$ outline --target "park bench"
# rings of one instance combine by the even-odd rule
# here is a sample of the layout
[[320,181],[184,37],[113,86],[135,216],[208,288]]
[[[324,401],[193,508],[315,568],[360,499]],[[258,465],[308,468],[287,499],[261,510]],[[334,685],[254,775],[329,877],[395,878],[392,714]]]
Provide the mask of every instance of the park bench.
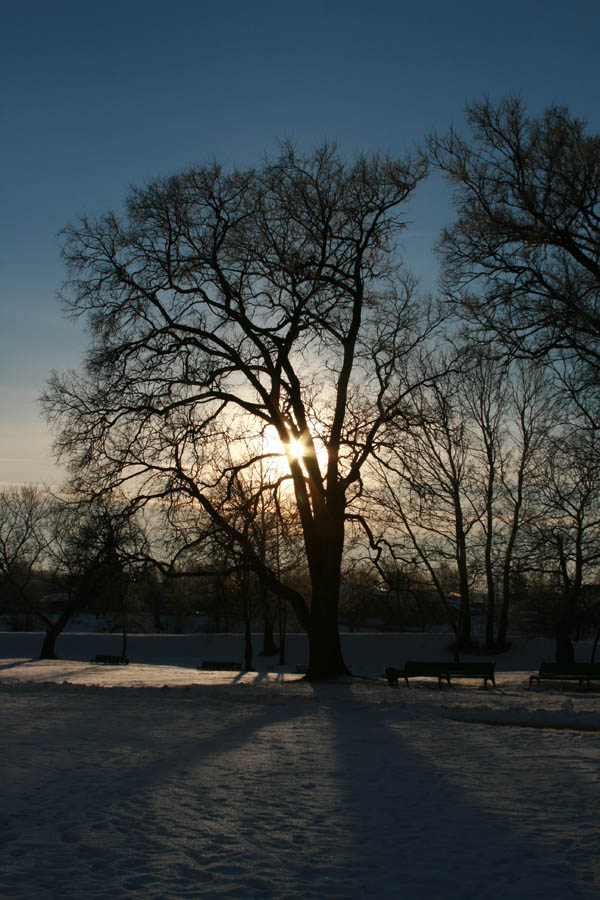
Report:
[[594,663],[578,662],[568,663],[546,662],[542,661],[538,672],[530,675],[529,682],[529,687],[531,688],[534,680],[540,685],[541,679],[545,679],[559,681],[578,681],[580,687],[585,686],[589,689],[590,680],[600,680],[600,663]]
[[435,661],[407,661],[402,669],[387,667],[385,671],[385,676],[391,686],[398,687],[398,678],[404,678],[408,687],[410,677],[437,677],[440,688],[444,679],[449,685],[452,678],[467,678],[471,679],[480,678],[484,679],[484,688],[487,688],[488,679],[495,685],[494,662],[457,662]]
[[91,659],[89,663],[108,665],[129,665],[129,660],[127,657],[107,654],[97,654],[96,657]]
[[197,670],[216,671],[241,671],[241,663],[232,661],[212,660],[203,660]]

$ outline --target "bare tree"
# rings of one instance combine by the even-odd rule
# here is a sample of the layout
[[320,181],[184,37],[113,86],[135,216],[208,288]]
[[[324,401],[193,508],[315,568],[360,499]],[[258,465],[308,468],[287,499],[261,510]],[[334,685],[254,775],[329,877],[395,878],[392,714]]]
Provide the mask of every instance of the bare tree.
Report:
[[149,553],[146,535],[139,516],[133,515],[129,504],[121,498],[107,496],[101,500],[84,501],[69,499],[56,500],[54,507],[51,538],[48,549],[48,558],[53,570],[55,582],[64,597],[61,612],[48,629],[42,653],[48,658],[54,658],[56,639],[72,616],[86,608],[115,615],[121,626],[123,637],[123,657],[127,652],[128,606],[132,587],[137,575],[143,574],[148,567]]
[[508,416],[504,433],[504,447],[499,475],[501,483],[501,501],[499,514],[501,521],[502,542],[499,554],[501,565],[501,595],[496,640],[499,647],[506,647],[515,567],[522,568],[518,558],[519,538],[522,527],[531,522],[534,512],[535,482],[543,462],[548,436],[552,425],[554,404],[552,386],[548,372],[544,368],[521,361],[511,367],[510,378],[506,385],[508,396]]
[[131,565],[140,565],[147,557],[140,528],[128,515],[129,507],[112,503],[80,503],[58,498],[35,486],[26,486],[3,491],[0,495],[0,568],[11,611],[29,616],[46,630],[39,658],[54,659],[56,640],[71,619],[91,602],[105,606],[108,596],[122,606],[129,577],[124,570]]
[[[471,642],[471,590],[474,578],[475,559],[469,553],[469,536],[480,520],[480,511],[473,506],[474,462],[471,451],[470,424],[463,414],[461,393],[464,383],[451,359],[439,365],[447,374],[428,383],[423,377],[421,388],[412,392],[413,405],[409,420],[392,424],[378,448],[375,470],[381,488],[374,490],[377,506],[388,511],[386,523],[387,543],[396,540],[395,551],[404,565],[419,561],[426,570],[446,609],[457,636],[457,649],[468,647]],[[438,574],[441,563],[451,563],[457,568],[460,599],[459,613],[457,618]]]
[[552,421],[553,397],[554,392],[550,372],[543,367],[523,361],[510,363],[487,347],[475,346],[464,350],[472,358],[462,377],[461,403],[465,420],[472,424],[470,452],[473,458],[472,507],[478,511],[483,551],[487,599],[486,644],[489,650],[506,647],[513,569],[521,525],[532,505],[532,484],[538,466],[543,465],[542,454]]
[[558,607],[555,615],[556,657],[558,661],[573,661],[573,637],[576,632],[582,612],[583,590],[586,578],[597,581],[600,570],[600,466],[598,452],[598,435],[595,429],[580,429],[571,426],[556,431],[547,444],[544,462],[537,473],[538,515],[533,524],[532,556],[537,556],[540,572],[551,577],[558,588]]
[[447,293],[465,316],[480,323],[484,336],[500,337],[513,351],[541,356],[564,354],[584,362],[587,374],[596,384],[600,357],[600,137],[587,133],[585,123],[571,116],[566,108],[552,106],[537,118],[528,118],[522,100],[510,98],[495,105],[488,101],[474,104],[466,109],[473,140],[463,139],[453,129],[444,137],[432,136],[429,140],[430,156],[454,185],[458,219],[454,225],[443,231],[440,244]]
[[42,599],[50,587],[44,570],[48,563],[47,554],[50,537],[51,501],[46,492],[34,485],[4,489],[0,494],[0,574],[2,578],[3,599],[6,610],[46,623],[47,618],[42,611]]
[[473,497],[471,502],[481,525],[487,601],[486,630],[485,637],[486,646],[490,651],[496,646],[494,629],[496,613],[496,561],[498,538],[498,523],[500,483],[502,475],[505,443],[504,429],[507,425],[507,398],[508,376],[507,365],[487,348],[482,351],[475,348],[465,348],[472,358],[463,373],[463,387],[459,399],[465,421],[472,426],[472,439],[470,446]]
[[439,575],[442,564],[455,566],[462,611],[454,627],[460,630],[460,644],[467,647],[470,641],[470,599],[473,588],[484,590],[487,598],[485,641],[489,651],[506,647],[513,572],[523,520],[532,515],[534,479],[544,466],[546,441],[551,427],[554,389],[549,371],[524,361],[512,363],[483,345],[456,344],[445,375],[413,392],[412,422],[404,435],[399,422],[395,423],[396,438],[380,444],[377,501],[387,512],[387,541],[394,556],[404,567],[418,565],[424,569],[453,621],[448,592]]
[[[104,491],[126,488],[138,503],[180,494],[190,497],[243,548],[249,563],[274,593],[289,601],[309,638],[309,678],[329,677],[346,671],[340,648],[337,620],[345,522],[360,494],[361,473],[381,426],[399,413],[406,398],[396,375],[406,355],[425,340],[429,327],[411,281],[399,273],[396,240],[405,224],[400,211],[425,173],[424,162],[365,156],[348,165],[327,145],[303,159],[286,145],[277,159],[256,169],[225,174],[218,165],[204,166],[130,192],[125,222],[111,213],[95,221],[84,219],[66,230],[64,254],[72,277],[63,293],[70,313],[87,318],[92,337],[84,373],[53,377],[44,400],[47,417],[56,424],[56,447],[82,488]],[[312,585],[309,598],[284,582],[256,553],[242,532],[221,514],[212,496],[224,477],[214,463],[214,449],[225,436],[241,438],[266,427],[285,456]],[[240,456],[236,465],[247,468],[253,461]]]

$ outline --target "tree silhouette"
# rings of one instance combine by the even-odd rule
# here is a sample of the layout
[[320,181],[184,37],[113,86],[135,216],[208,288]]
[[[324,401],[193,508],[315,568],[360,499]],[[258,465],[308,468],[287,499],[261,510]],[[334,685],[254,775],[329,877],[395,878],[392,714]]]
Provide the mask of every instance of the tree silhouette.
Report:
[[[227,174],[216,164],[200,167],[129,192],[124,222],[111,212],[97,220],[84,219],[65,230],[64,254],[71,275],[63,294],[69,313],[87,318],[92,340],[82,374],[54,375],[44,398],[46,414],[56,427],[56,447],[79,487],[96,493],[124,488],[136,502],[190,496],[243,549],[249,564],[275,594],[289,601],[309,638],[309,678],[329,677],[346,671],[340,648],[337,620],[345,521],[357,508],[363,467],[382,428],[402,411],[406,393],[397,376],[425,340],[432,326],[415,294],[413,281],[398,267],[397,238],[406,223],[400,212],[426,170],[422,160],[361,157],[347,165],[332,146],[323,146],[305,159],[285,144],[279,157],[254,169]],[[258,464],[260,456],[282,454],[287,467],[280,478],[290,484],[312,584],[307,597],[278,577],[215,500],[224,481],[233,483],[236,473]],[[219,466],[215,449],[227,437],[235,462],[225,473]],[[248,435],[269,434],[269,446],[246,454]]]

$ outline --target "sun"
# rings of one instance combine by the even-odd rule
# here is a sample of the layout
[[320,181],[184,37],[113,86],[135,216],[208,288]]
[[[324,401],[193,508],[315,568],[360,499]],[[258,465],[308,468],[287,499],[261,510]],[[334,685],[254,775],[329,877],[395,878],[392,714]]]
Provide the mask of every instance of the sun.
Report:
[[291,439],[288,444],[289,453],[294,459],[301,460],[304,454],[305,448],[301,442],[295,439]]
[[306,445],[301,441],[291,437],[284,442],[281,441],[275,429],[271,427],[266,428],[260,440],[259,452],[264,459],[268,457],[270,461],[268,465],[272,467],[274,471],[278,472],[283,475],[289,472],[288,465],[289,461],[293,460],[301,462],[306,453]]
[[288,433],[287,439],[282,443],[274,427],[267,427],[262,434],[260,447],[263,455],[270,457],[274,469],[284,475],[289,473],[289,463],[295,461],[300,463],[304,467],[308,458],[314,455],[319,466],[327,465],[327,452],[317,440],[313,446],[310,445],[310,436],[307,440],[294,438]]

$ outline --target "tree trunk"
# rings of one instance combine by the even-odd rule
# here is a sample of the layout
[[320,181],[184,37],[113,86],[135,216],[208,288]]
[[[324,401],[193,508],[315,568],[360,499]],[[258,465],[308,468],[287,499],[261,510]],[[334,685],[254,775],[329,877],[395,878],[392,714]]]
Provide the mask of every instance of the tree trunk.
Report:
[[279,650],[279,665],[285,665],[285,660],[286,631],[287,627],[287,607],[285,601],[281,598],[279,598],[279,639],[280,643]]
[[485,561],[487,596],[486,634],[485,641],[487,650],[492,652],[495,642],[494,630],[496,611],[496,589],[492,555],[494,539],[494,495],[495,465],[493,449],[490,443],[488,447],[488,486],[486,496],[486,529],[485,552]]
[[53,660],[58,658],[55,653],[55,646],[56,640],[63,629],[58,627],[56,623],[47,629],[44,639],[39,658],[42,659],[49,659]]
[[344,512],[343,503],[339,502],[320,512],[320,519],[310,542],[307,542],[307,555],[311,579],[312,593],[308,632],[309,646],[309,659],[307,676],[309,680],[323,680],[334,679],[338,676],[350,674],[343,660],[338,624],[339,598],[341,579],[341,570],[344,542]]
[[324,604],[320,604],[321,607],[317,616],[311,616],[311,627],[309,633],[309,655],[308,680],[322,680],[333,679],[340,675],[350,674],[344,662],[342,654],[336,614],[321,608]]
[[240,580],[240,586],[242,597],[242,604],[244,619],[244,670],[249,671],[253,670],[253,658],[252,635],[252,606],[250,598],[250,573],[247,567],[243,565]]
[[77,611],[79,607],[77,603],[71,601],[55,622],[50,622],[44,615],[43,620],[46,627],[46,632],[40,654],[39,659],[57,659],[55,652],[55,644],[58,637],[64,629],[69,620]]
[[563,608],[556,625],[555,638],[555,648],[556,662],[566,663],[570,663],[574,661],[574,651],[572,637],[575,615],[575,606],[574,601],[568,597],[564,601]]
[[494,636],[495,604],[495,599],[494,588],[488,583],[487,614],[486,617],[486,648],[491,651],[495,646]]
[[124,659],[127,655],[127,638],[128,634],[127,629],[127,621],[125,615],[122,620],[122,654],[121,654]]
[[458,488],[456,487],[454,493],[455,528],[456,544],[456,559],[459,578],[460,608],[459,626],[457,630],[457,642],[460,650],[468,648],[471,643],[471,624],[470,591],[467,555],[467,543],[463,520],[463,516]]
[[[491,543],[486,538],[485,562],[486,572],[487,598],[486,623],[485,645],[488,651],[492,651],[495,645],[495,639],[494,630],[496,611],[496,591],[492,561],[492,550]],[[488,528],[492,527],[488,523]]]
[[164,629],[161,619],[161,609],[158,603],[156,603],[153,608],[152,612],[153,618],[153,627],[155,632],[158,633],[162,632]]
[[578,612],[578,601],[583,578],[582,539],[582,528],[578,527],[576,536],[575,571],[570,578],[567,558],[562,535],[557,535],[557,545],[559,554],[560,566],[563,582],[563,597],[556,629],[556,661],[566,663],[574,662],[574,653],[572,636],[579,619]]
[[464,556],[458,559],[459,565],[460,605],[460,615],[457,639],[459,644],[462,649],[467,649],[471,644],[471,620],[470,597],[470,590],[466,560]]
[[508,548],[503,568],[502,589],[502,599],[498,622],[497,640],[498,648],[503,649],[507,644],[508,622],[512,588],[511,583],[511,565],[513,541]]
[[260,654],[262,656],[273,656],[277,654],[279,650],[274,641],[274,624],[273,619],[269,616],[265,616],[263,627],[263,648]]
[[251,621],[251,616],[247,613],[245,615],[245,630],[244,653],[244,667],[245,671],[253,671],[253,651],[252,644]]
[[510,603],[510,594],[508,593],[503,594],[498,623],[497,642],[498,649],[503,649],[507,647],[508,618]]
[[309,642],[309,653],[308,676],[309,680],[321,680],[332,679],[350,673],[343,660],[338,625],[338,610],[339,578],[335,577],[334,573],[330,573],[330,578],[324,577],[318,587],[313,593],[308,634]]
[[596,651],[597,647],[600,637],[600,629],[598,629],[596,633],[592,648],[590,662],[593,663],[595,662]]
[[566,663],[570,663],[574,661],[574,652],[573,645],[569,631],[565,629],[560,624],[557,628],[555,639],[555,648],[556,662]]

